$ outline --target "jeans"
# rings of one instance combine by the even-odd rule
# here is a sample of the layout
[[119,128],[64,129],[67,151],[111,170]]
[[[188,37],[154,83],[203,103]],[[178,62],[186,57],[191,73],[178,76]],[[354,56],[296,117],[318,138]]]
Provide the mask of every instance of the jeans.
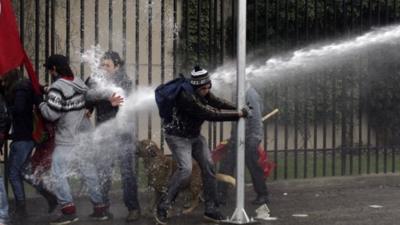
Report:
[[213,213],[216,209],[216,183],[214,167],[211,158],[210,152],[205,138],[200,135],[194,138],[184,138],[166,134],[165,139],[172,152],[172,156],[177,163],[177,169],[172,176],[169,182],[167,192],[160,203],[158,207],[165,210],[169,208],[176,197],[181,188],[187,185],[192,172],[192,157],[196,160],[201,170],[204,191],[205,203],[205,213]]
[[[138,199],[138,193],[137,178],[135,169],[136,162],[135,151],[135,147],[133,141],[131,137],[127,135],[121,135],[119,142],[120,144],[116,146],[119,149],[115,149],[114,153],[116,153],[119,164],[122,182],[123,196],[123,200],[125,205],[129,211],[134,210],[140,210],[140,207]],[[103,200],[106,204],[110,205],[109,192],[111,188],[112,180],[112,175],[114,160],[114,156],[106,157],[107,158],[101,157],[100,161],[103,163],[98,163],[98,169],[99,177],[101,184],[101,191],[103,196]]]
[[0,177],[0,223],[6,224],[9,220],[8,207],[8,199],[6,194],[4,185],[4,181],[3,177]]
[[33,149],[34,145],[34,141],[14,141],[11,145],[11,149],[8,163],[9,165],[9,179],[14,193],[14,197],[16,201],[25,201],[25,194],[23,180],[23,174],[24,166],[30,155]]
[[[247,137],[245,141],[245,163],[248,169],[251,176],[252,181],[254,190],[257,194],[258,197],[263,197],[268,200],[268,190],[265,181],[264,174],[262,169],[258,163],[258,147],[261,142],[260,138],[252,137]],[[231,175],[233,175],[236,164],[236,140],[231,139],[228,144],[229,149],[226,158],[221,162],[220,167],[220,173]],[[220,197],[225,198],[226,196],[228,187],[226,183],[219,182],[218,185],[219,192],[222,196]]]
[[73,203],[73,198],[71,192],[70,186],[68,182],[68,177],[72,175],[75,169],[73,163],[77,163],[79,170],[83,177],[85,183],[88,188],[89,193],[91,200],[94,205],[103,204],[102,196],[100,192],[100,188],[99,181],[96,170],[95,165],[86,159],[82,159],[74,152],[75,146],[57,145],[54,150],[52,157],[51,174],[54,187],[54,191],[57,197],[58,202],[61,206]]

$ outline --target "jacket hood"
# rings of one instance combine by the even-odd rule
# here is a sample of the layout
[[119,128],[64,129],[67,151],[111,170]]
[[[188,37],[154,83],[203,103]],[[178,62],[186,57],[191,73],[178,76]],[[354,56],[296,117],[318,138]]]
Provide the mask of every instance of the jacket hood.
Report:
[[[58,80],[61,86],[66,86],[63,88],[61,88],[62,91],[65,97],[70,97],[75,94],[77,93],[75,92],[82,94],[86,93],[88,91],[88,87],[85,84],[80,78],[76,77],[74,77],[74,78],[71,82],[71,80],[62,79],[62,78]],[[67,87],[71,87],[69,88],[65,88]]]

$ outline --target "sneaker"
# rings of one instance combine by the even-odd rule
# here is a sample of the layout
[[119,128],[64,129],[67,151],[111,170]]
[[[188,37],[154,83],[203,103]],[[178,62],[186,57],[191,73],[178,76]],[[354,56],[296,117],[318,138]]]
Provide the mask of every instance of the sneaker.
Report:
[[110,212],[106,211],[94,211],[93,213],[89,215],[90,218],[97,221],[103,221],[108,220],[113,218],[113,216]]
[[140,217],[140,211],[136,209],[134,210],[130,210],[126,219],[127,222],[130,222],[138,220]]
[[224,220],[226,219],[219,211],[215,211],[213,212],[208,212],[204,213],[204,219],[205,219],[211,222],[215,223],[219,223]]
[[257,196],[257,198],[252,201],[251,204],[256,205],[258,205],[269,204],[269,200],[268,197],[262,196]]
[[75,215],[77,214],[62,214],[60,217],[55,220],[51,222],[50,221],[50,225],[60,225],[69,224],[77,221],[80,219]]
[[166,210],[157,208],[157,210],[155,216],[155,220],[157,224],[162,225],[166,225],[167,223],[167,212]]

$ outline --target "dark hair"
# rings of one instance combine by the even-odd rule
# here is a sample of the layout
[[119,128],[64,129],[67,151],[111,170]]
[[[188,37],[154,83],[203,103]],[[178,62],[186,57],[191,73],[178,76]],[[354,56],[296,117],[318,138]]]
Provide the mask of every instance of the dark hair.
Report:
[[3,93],[8,104],[10,104],[14,101],[15,93],[15,88],[17,84],[21,79],[23,76],[20,70],[16,69],[15,69],[8,72],[4,75],[2,89]]
[[58,74],[62,76],[73,77],[73,73],[72,70],[69,65],[69,61],[67,57],[63,55],[57,54],[56,54],[48,57],[45,64],[43,66],[49,70],[55,68],[55,70]]
[[63,66],[56,66],[56,71],[59,75],[68,77],[72,77],[74,76],[72,70],[69,65],[65,65]]
[[107,59],[112,61],[115,66],[123,67],[122,66],[124,65],[124,61],[122,60],[120,56],[117,52],[113,51],[110,50],[110,51],[105,52],[102,58],[102,60],[107,60]]

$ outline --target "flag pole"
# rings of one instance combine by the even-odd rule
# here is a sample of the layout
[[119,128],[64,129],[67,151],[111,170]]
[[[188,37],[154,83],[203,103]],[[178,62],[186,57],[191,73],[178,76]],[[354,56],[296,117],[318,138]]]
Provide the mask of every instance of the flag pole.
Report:
[[[254,220],[249,218],[244,208],[245,192],[245,186],[244,182],[245,172],[245,155],[244,151],[245,143],[245,120],[241,117],[238,122],[237,135],[237,171],[236,204],[236,208],[231,218],[226,222],[233,224],[244,224],[255,223]],[[246,10],[247,0],[238,0],[238,13],[237,36],[237,94],[238,110],[241,110],[245,105],[245,96],[246,80],[245,76],[246,62]]]

